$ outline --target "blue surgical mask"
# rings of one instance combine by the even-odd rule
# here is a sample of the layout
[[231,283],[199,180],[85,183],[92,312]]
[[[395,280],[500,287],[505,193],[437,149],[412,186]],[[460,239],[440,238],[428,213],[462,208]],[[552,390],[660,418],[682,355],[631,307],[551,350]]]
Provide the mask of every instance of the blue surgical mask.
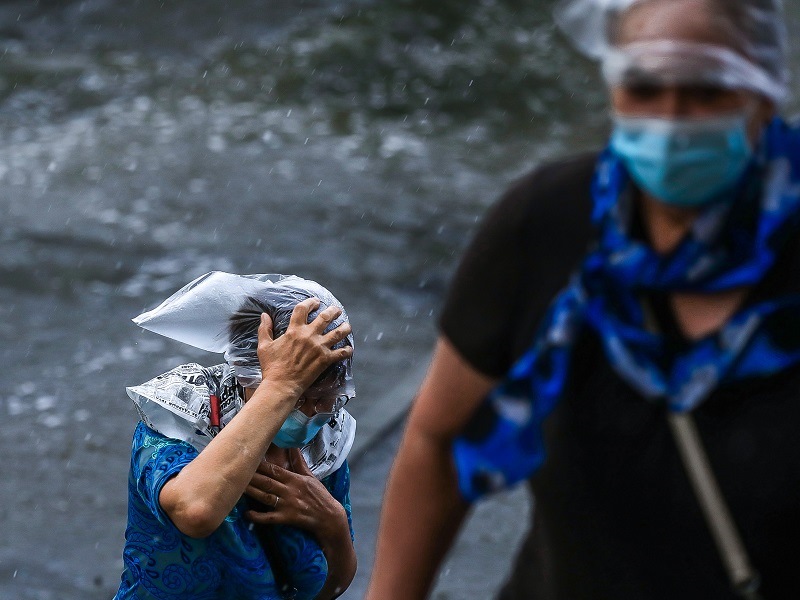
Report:
[[274,438],[273,443],[277,446],[283,448],[301,447],[310,442],[319,431],[331,418],[331,414],[317,414],[312,417],[307,416],[299,409],[294,409],[289,415]]
[[688,119],[614,117],[615,126],[611,138],[611,149],[621,158],[634,181],[645,192],[664,203],[685,207],[700,207],[716,200],[725,192],[732,190],[740,180],[753,154],[747,133],[747,113],[719,117]]

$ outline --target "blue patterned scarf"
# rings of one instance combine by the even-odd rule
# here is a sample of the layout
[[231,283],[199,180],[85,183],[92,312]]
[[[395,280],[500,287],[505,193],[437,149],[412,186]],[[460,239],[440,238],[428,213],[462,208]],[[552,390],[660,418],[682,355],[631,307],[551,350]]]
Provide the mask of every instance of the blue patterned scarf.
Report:
[[596,248],[590,252],[568,286],[553,300],[531,348],[519,359],[490,394],[453,446],[461,493],[470,501],[488,492],[503,488],[530,476],[544,460],[541,426],[561,397],[566,386],[573,347],[584,327],[589,327],[600,339],[605,356],[616,373],[645,399],[665,404],[672,411],[692,411],[718,386],[750,377],[767,376],[800,362],[800,333],[787,343],[780,326],[800,308],[800,295],[787,295],[744,306],[718,331],[691,344],[676,355],[664,336],[648,330],[641,299],[646,292],[714,292],[755,285],[765,277],[788,242],[800,233],[800,131],[776,119],[766,128],[759,151],[737,188],[735,201],[717,201],[702,212],[680,244],[667,255],[658,255],[644,242],[629,235],[633,220],[633,199],[627,173],[620,160],[608,149],[599,158],[593,182],[594,212],[592,218],[600,232]]

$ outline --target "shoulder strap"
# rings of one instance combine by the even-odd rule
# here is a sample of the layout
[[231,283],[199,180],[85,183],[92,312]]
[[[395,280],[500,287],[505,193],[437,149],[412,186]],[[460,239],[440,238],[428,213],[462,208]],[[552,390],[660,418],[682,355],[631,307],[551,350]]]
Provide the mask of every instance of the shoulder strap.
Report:
[[748,555],[710,465],[694,421],[690,413],[676,413],[668,412],[668,421],[686,471],[732,585],[737,594],[745,600],[764,600],[759,591],[760,577],[751,564]]

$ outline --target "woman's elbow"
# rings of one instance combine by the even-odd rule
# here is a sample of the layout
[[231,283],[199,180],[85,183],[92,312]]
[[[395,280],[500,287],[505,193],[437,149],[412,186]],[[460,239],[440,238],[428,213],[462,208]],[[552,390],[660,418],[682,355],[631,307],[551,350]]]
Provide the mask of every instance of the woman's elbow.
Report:
[[342,594],[347,589],[354,579],[357,569],[357,559],[354,553],[351,559],[335,576],[336,589]]
[[172,507],[161,506],[162,507],[176,528],[183,534],[191,538],[200,539],[210,536],[220,526],[221,521],[212,507],[202,502],[191,502],[183,505]]
[[335,598],[344,593],[348,589],[355,577],[357,570],[357,558],[353,556],[352,562],[348,570],[344,575],[341,582],[337,585],[336,590],[337,594],[333,597]]
[[357,558],[354,550],[351,555],[340,564],[337,569],[328,572],[328,576],[323,590],[329,592],[319,595],[318,599],[324,598],[324,600],[332,600],[339,597],[348,589],[354,578],[357,570]]

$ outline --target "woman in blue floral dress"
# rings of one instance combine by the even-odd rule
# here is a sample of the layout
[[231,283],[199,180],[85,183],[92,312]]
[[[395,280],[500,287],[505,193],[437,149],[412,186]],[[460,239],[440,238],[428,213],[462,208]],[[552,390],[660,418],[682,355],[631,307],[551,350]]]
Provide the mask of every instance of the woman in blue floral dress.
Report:
[[[349,496],[349,471],[346,460],[355,432],[355,421],[342,407],[352,396],[352,334],[340,303],[324,288],[301,278],[277,276],[240,276],[211,272],[186,286],[153,311],[137,318],[138,325],[209,350],[199,339],[220,338],[212,313],[226,314],[225,364],[207,368],[194,364],[185,364],[128,391],[142,418],[134,434],[129,482],[129,510],[123,559],[125,566],[116,599],[214,600],[333,599],[348,587],[356,570]],[[188,327],[179,320],[201,305],[203,317]],[[239,307],[233,314],[224,307],[233,303]]]

